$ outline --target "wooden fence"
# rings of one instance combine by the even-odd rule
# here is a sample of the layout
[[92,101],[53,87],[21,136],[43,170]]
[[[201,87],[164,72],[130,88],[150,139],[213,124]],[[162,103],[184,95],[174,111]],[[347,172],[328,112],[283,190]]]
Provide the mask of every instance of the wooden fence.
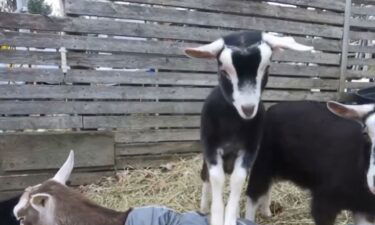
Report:
[[[371,41],[375,39],[374,7],[365,2],[348,3],[346,11],[346,0],[274,0],[270,3],[263,1],[214,0],[123,0],[115,1],[65,0],[65,18],[26,14],[0,13],[0,46],[10,46],[8,50],[0,50],[0,130],[4,131],[0,137],[0,193],[5,196],[44,179],[61,164],[70,149],[75,149],[78,155],[77,172],[72,182],[76,184],[95,181],[100,176],[111,174],[116,169],[127,167],[152,166],[167,161],[177,153],[185,155],[200,151],[199,140],[199,115],[204,99],[217,83],[215,61],[189,59],[183,55],[182,48],[208,42],[233,31],[254,29],[294,36],[299,42],[314,46],[317,52],[313,53],[285,51],[274,55],[267,88],[262,98],[268,105],[280,101],[305,99],[323,101],[336,99],[345,92],[369,85],[374,73],[375,60],[372,56],[375,51]],[[359,78],[366,82],[357,82]]]

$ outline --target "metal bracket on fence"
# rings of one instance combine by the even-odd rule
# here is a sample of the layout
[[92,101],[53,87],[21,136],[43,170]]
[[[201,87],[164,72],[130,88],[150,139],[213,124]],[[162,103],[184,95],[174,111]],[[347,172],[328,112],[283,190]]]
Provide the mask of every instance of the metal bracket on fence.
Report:
[[63,73],[67,73],[68,68],[67,63],[67,59],[66,55],[67,51],[65,47],[61,47],[59,50],[61,57],[61,68]]

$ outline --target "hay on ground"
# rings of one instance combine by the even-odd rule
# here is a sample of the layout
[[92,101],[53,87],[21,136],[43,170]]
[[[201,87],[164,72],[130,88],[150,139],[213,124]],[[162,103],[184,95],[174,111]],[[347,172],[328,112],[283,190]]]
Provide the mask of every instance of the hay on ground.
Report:
[[[180,159],[169,163],[162,169],[146,169],[126,170],[118,173],[116,178],[105,178],[98,184],[89,185],[80,187],[80,190],[91,199],[101,205],[115,209],[124,211],[130,207],[134,207],[148,205],[164,205],[183,212],[199,209],[200,196],[202,183],[199,174],[203,159],[199,156],[188,159]],[[264,218],[258,215],[257,220],[258,224],[293,225],[301,225],[314,224],[311,218],[309,211],[310,197],[308,193],[287,182],[280,182],[273,186],[271,209],[273,212],[273,218]],[[344,212],[336,219],[336,224],[344,225],[352,222],[349,213]],[[244,215],[245,201],[245,196],[241,203],[242,216]]]

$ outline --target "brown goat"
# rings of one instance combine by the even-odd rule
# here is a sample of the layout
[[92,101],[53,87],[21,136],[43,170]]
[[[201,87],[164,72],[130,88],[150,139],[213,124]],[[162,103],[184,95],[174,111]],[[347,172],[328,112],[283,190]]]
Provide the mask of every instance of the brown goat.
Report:
[[119,212],[96,205],[85,198],[79,193],[67,187],[65,184],[69,177],[72,171],[74,163],[74,154],[72,150],[65,163],[58,172],[55,177],[40,184],[32,187],[27,188],[21,197],[19,202],[14,209],[14,214],[21,223],[21,225],[124,225],[128,214],[130,210],[126,212]]
[[[53,178],[33,187],[26,188],[18,203],[14,209],[14,214],[21,223],[21,225],[208,225],[208,218],[205,216],[196,212],[179,213],[167,208],[159,206],[149,206],[131,209],[125,212],[119,212],[99,206],[91,202],[80,194],[65,185],[73,169],[74,163],[74,154],[72,150],[68,159]],[[238,220],[236,225],[256,225],[250,221]]]

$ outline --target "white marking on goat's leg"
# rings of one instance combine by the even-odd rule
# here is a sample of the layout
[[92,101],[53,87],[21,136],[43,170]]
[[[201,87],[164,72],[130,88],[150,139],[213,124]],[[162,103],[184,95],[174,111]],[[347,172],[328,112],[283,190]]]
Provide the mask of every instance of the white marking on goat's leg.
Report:
[[374,225],[374,223],[369,222],[367,219],[365,214],[361,213],[354,213],[354,224],[357,225]]
[[245,217],[246,219],[254,222],[255,220],[255,215],[259,205],[259,201],[255,201],[253,200],[248,196],[247,195],[246,206],[246,210]]
[[217,164],[215,165],[210,166],[209,171],[209,178],[211,186],[212,193],[211,214],[211,225],[223,225],[224,217],[224,210],[223,193],[223,189],[225,180],[225,176],[221,156],[220,157],[219,155]]
[[230,193],[227,205],[225,211],[225,225],[236,225],[237,213],[239,209],[239,203],[242,191],[242,188],[246,179],[247,173],[247,169],[242,166],[243,162],[243,156],[239,156],[236,160],[234,167],[234,169],[230,178]]
[[260,208],[260,212],[263,216],[268,217],[272,217],[272,213],[270,209],[271,201],[271,189],[269,189],[265,195],[260,197],[259,200]]
[[206,213],[210,212],[209,211],[209,207],[210,199],[211,190],[210,183],[208,181],[204,181],[202,187],[202,193],[200,207],[201,212]]

